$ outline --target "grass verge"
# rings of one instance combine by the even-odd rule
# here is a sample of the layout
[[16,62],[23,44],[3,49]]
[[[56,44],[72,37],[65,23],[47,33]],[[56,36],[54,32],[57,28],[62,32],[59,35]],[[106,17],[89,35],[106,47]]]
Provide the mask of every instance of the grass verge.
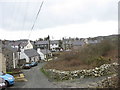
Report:
[[42,68],[40,70],[46,77],[50,78],[50,74],[47,72]]

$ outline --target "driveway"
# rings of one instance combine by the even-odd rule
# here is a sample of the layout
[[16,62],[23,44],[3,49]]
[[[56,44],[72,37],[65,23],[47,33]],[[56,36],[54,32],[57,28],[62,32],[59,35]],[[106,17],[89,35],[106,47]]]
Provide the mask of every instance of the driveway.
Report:
[[35,67],[30,68],[32,69],[27,70],[23,70],[23,72],[25,76],[25,78],[28,80],[25,82],[16,82],[14,86],[10,87],[11,88],[58,88],[56,85],[49,81],[47,77],[40,71],[40,68],[46,63],[39,63],[39,65]]

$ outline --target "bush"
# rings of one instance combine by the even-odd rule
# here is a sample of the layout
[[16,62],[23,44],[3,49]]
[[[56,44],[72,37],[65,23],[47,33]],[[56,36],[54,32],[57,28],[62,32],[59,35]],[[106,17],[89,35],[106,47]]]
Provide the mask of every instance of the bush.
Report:
[[79,67],[85,66],[86,68],[90,67],[94,67],[92,68],[99,66],[103,64],[110,63],[110,62],[109,58],[106,57],[109,53],[111,51],[115,49],[116,49],[117,45],[111,41],[109,40],[104,40],[100,43],[94,44],[89,44],[80,48],[81,49],[76,51],[74,50],[68,52],[64,52],[61,54],[59,56],[57,61],[52,61],[46,65],[47,68],[62,69],[67,70],[65,69],[75,68],[76,70],[76,67],[81,68]]

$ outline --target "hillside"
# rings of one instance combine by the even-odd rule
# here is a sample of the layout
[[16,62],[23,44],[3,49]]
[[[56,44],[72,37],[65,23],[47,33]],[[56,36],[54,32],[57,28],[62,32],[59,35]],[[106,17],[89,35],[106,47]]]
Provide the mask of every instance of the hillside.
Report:
[[[118,46],[117,37],[115,36],[107,36],[109,37],[104,37],[104,40],[101,41],[101,43],[93,44],[86,45],[82,47],[77,51],[73,50],[68,52],[64,52],[60,55],[59,55],[57,60],[52,61],[48,62],[48,63],[44,68],[50,69],[65,70],[73,70],[84,69],[93,68],[97,66],[97,67],[103,64],[108,63],[117,62],[118,50]],[[111,38],[113,39],[110,39]]]

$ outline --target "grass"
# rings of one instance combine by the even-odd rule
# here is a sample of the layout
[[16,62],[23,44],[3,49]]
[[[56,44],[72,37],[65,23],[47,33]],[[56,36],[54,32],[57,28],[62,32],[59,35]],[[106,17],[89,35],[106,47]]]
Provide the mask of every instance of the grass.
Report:
[[8,74],[13,74],[13,72],[5,72]]
[[57,60],[50,61],[42,68],[48,69],[52,69],[63,70],[67,71],[65,70],[75,70],[84,69],[88,69],[96,67],[98,67],[103,64],[111,63],[117,61],[118,51],[116,43],[111,42],[113,41],[107,40],[105,40],[100,43],[96,44],[92,44],[82,47],[79,49],[77,50],[79,51],[73,50],[69,52],[64,52],[59,55]]
[[48,72],[46,72],[42,67],[40,70],[46,77],[50,78],[50,76]]

